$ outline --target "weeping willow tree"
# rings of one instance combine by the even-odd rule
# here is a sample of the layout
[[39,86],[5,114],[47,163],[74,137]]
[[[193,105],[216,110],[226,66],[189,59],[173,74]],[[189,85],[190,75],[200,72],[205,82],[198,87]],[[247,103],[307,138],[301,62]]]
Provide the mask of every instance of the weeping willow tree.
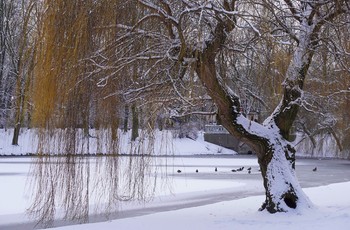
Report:
[[[143,119],[140,125],[145,127],[149,126],[154,127],[154,120],[160,107],[169,104],[180,101],[174,93],[174,87],[171,80],[164,78],[150,84],[149,77],[155,74],[160,74],[156,68],[146,70],[146,66],[155,65],[156,61],[151,58],[145,62],[140,62],[144,57],[136,58],[130,63],[125,57],[136,50],[141,52],[145,45],[152,48],[159,44],[154,41],[148,44],[144,36],[140,36],[127,40],[120,35],[125,31],[118,27],[119,23],[134,25],[138,19],[137,3],[130,1],[116,1],[112,4],[107,1],[46,1],[43,7],[47,8],[42,16],[39,38],[42,42],[38,43],[33,96],[35,103],[35,110],[33,116],[33,125],[49,131],[59,127],[68,131],[82,128],[87,137],[89,127],[111,129],[111,140],[115,140],[118,136],[115,132],[119,126],[120,121],[123,117],[123,105],[131,104],[132,111],[142,111]],[[72,145],[73,149],[63,149],[64,153],[77,153],[72,137],[66,141],[73,141],[71,145],[65,144],[66,148]],[[40,153],[49,153],[44,148]],[[156,30],[162,27],[158,24]],[[161,70],[166,74],[166,70]]]
[[[159,104],[148,104],[147,95],[142,92],[124,92],[125,85],[140,85],[144,84],[137,76],[142,69],[141,65],[122,72],[112,67],[114,60],[109,58],[118,53],[120,48],[114,46],[118,20],[123,18],[127,21],[132,17],[136,17],[136,13],[125,9],[137,9],[124,1],[49,0],[42,2],[42,12],[38,26],[38,41],[36,51],[35,79],[32,93],[35,109],[33,116],[33,126],[38,129],[38,157],[32,168],[33,177],[31,184],[33,195],[33,201],[28,213],[45,226],[50,226],[57,216],[56,209],[60,210],[66,219],[87,222],[91,203],[101,204],[96,207],[107,214],[117,210],[120,202],[134,199],[144,201],[151,197],[157,176],[145,176],[154,174],[155,167],[148,167],[152,162],[150,157],[154,151],[152,131],[154,127],[153,117],[157,116]],[[148,127],[124,151],[120,145],[121,133],[119,129],[122,111],[127,103],[132,105],[133,112],[142,111],[141,126]],[[107,153],[109,157],[86,158],[84,154],[95,153],[93,154]],[[126,152],[137,156],[124,158],[119,155]],[[96,61],[103,63],[106,68],[95,68]]]

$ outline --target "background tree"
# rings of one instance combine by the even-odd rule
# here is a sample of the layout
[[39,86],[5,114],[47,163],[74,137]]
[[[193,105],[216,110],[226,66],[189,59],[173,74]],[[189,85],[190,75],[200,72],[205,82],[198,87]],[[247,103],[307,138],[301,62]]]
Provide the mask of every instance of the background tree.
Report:
[[[12,26],[13,30],[11,31],[18,34],[9,37],[17,38],[13,41],[18,45],[11,46],[17,48],[13,50],[12,60],[14,67],[12,71],[16,78],[16,83],[14,97],[14,130],[12,142],[12,145],[18,145],[19,134],[26,115],[28,115],[30,109],[29,92],[30,82],[32,78],[32,73],[34,66],[34,55],[35,39],[33,34],[35,29],[34,22],[35,18],[34,18],[36,7],[36,1],[27,1],[22,3],[15,7],[17,7],[18,14],[12,17],[18,18]],[[14,28],[19,28],[18,31]]]
[[18,47],[18,43],[15,41],[18,37],[18,30],[12,25],[15,23],[20,21],[16,16],[19,11],[15,1],[1,0],[0,3],[0,128],[6,128],[11,126],[11,108],[13,101],[13,91],[15,87],[16,77],[12,70],[16,67],[13,61],[16,57],[17,53],[13,51]]
[[7,53],[6,38],[8,31],[8,21],[6,20],[6,16],[8,13],[8,6],[7,1],[3,0],[1,0],[0,3],[0,117],[1,127],[2,129],[5,125],[6,115],[6,110],[8,107],[6,101],[7,101],[5,95],[6,95],[5,90],[7,87],[4,86],[7,73],[7,69],[6,65],[7,59]]
[[30,111],[29,94],[30,80],[34,63],[33,59],[34,45],[34,27],[35,19],[34,14],[36,1],[24,1],[4,0],[0,2],[1,14],[0,18],[1,30],[0,35],[1,44],[0,65],[0,128],[14,127],[14,131],[12,145],[18,145],[18,139],[21,125],[25,124],[28,127],[30,118]]
[[346,127],[347,127],[348,111],[345,107],[349,96],[349,80],[348,61],[349,55],[346,55],[348,48],[347,42],[344,42],[344,37],[346,37],[349,29],[347,23],[349,22],[348,15],[345,14],[337,19],[333,25],[329,25],[322,33],[323,38],[319,45],[318,52],[315,54],[314,61],[310,68],[309,75],[309,80],[305,85],[309,93],[305,95],[305,102],[301,109],[300,117],[297,121],[296,128],[305,135],[305,138],[311,140],[301,144],[304,145],[310,142],[310,146],[305,148],[312,154],[319,152],[325,154],[323,150],[325,141],[316,141],[321,138],[325,140],[329,139],[333,140],[335,148],[326,151],[331,151],[336,155],[343,158],[348,156],[347,137]]

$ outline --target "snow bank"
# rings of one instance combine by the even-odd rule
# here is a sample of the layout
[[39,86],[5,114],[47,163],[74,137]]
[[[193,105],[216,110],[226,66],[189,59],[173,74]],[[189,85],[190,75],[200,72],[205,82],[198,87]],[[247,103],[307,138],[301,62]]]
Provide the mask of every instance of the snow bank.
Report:
[[[235,151],[207,142],[205,142],[203,132],[199,132],[197,140],[192,140],[188,138],[174,138],[171,132],[166,133],[164,132],[156,131],[154,136],[156,140],[155,142],[157,154],[162,155],[166,154],[183,155],[210,154],[235,154]],[[341,152],[338,147],[332,135],[325,134],[315,136],[316,146],[313,145],[310,139],[299,133],[294,143],[296,144],[297,156],[306,157],[332,158],[337,157],[346,159],[350,159],[350,152],[345,150]],[[13,133],[13,129],[0,129],[0,155],[25,155],[31,153],[35,153],[37,149],[37,137],[34,129],[21,129],[19,140],[19,146],[11,146]],[[80,138],[85,139],[85,143],[79,142],[81,146],[89,147],[89,154],[103,153],[107,153],[108,151],[105,146],[97,145],[97,141],[95,137],[99,136],[101,144],[108,139],[105,132],[97,135],[96,131],[91,131],[91,138]],[[131,146],[130,137],[130,133],[126,134],[120,134],[123,144],[122,143],[123,148],[121,152],[126,154]]]
[[[188,155],[207,154],[211,155],[236,154],[236,152],[232,150],[204,141],[204,136],[203,132],[199,132],[197,140],[193,140],[188,138],[173,138],[173,135],[171,131],[156,131],[153,133],[154,143],[150,144],[146,137],[141,133],[141,137],[135,142],[130,142],[130,132],[125,134],[119,131],[120,144],[118,142],[119,154],[127,154],[131,152],[131,148],[138,148],[142,146],[146,152],[148,148],[154,146],[154,155]],[[19,139],[19,145],[15,146],[11,145],[12,141],[13,129],[3,130],[5,129],[0,129],[0,155],[25,155],[37,152],[38,138],[34,129],[22,129]],[[86,137],[81,133],[78,132],[76,139],[76,145],[79,153],[100,154],[100,153],[104,154],[109,153],[108,138],[109,134],[107,130],[102,131],[90,130],[90,136]],[[59,130],[52,135],[47,135],[48,141],[50,145],[48,149],[49,153],[56,154],[60,152],[64,149],[65,141],[59,137]]]
[[19,144],[18,146],[14,146],[10,143],[12,143],[13,133],[14,129],[0,129],[0,155],[25,155],[29,153],[33,153],[36,152],[37,145],[37,141],[34,130],[32,129],[21,129],[19,140]]

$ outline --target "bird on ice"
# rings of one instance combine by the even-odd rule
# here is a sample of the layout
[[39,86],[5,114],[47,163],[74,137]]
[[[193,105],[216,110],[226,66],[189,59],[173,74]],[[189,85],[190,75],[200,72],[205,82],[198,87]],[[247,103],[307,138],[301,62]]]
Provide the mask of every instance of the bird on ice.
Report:
[[241,167],[237,169],[237,171],[241,171],[245,168],[243,167]]

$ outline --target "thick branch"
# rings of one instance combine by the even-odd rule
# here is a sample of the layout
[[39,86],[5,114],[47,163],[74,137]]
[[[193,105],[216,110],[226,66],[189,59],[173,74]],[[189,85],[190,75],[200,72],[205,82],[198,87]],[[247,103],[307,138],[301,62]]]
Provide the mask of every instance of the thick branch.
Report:
[[308,71],[316,48],[319,42],[319,34],[323,26],[327,20],[333,20],[338,16],[344,12],[344,9],[336,4],[336,7],[332,10],[323,18],[321,20],[318,18],[320,6],[315,6],[309,14],[300,24],[300,33],[298,38],[299,42],[294,54],[294,56],[288,68],[286,79],[283,86],[284,90],[283,97],[278,107],[272,116],[273,120],[279,128],[282,136],[286,139],[289,139],[289,132],[297,115],[300,105],[300,100],[302,96],[302,91],[305,79]]

